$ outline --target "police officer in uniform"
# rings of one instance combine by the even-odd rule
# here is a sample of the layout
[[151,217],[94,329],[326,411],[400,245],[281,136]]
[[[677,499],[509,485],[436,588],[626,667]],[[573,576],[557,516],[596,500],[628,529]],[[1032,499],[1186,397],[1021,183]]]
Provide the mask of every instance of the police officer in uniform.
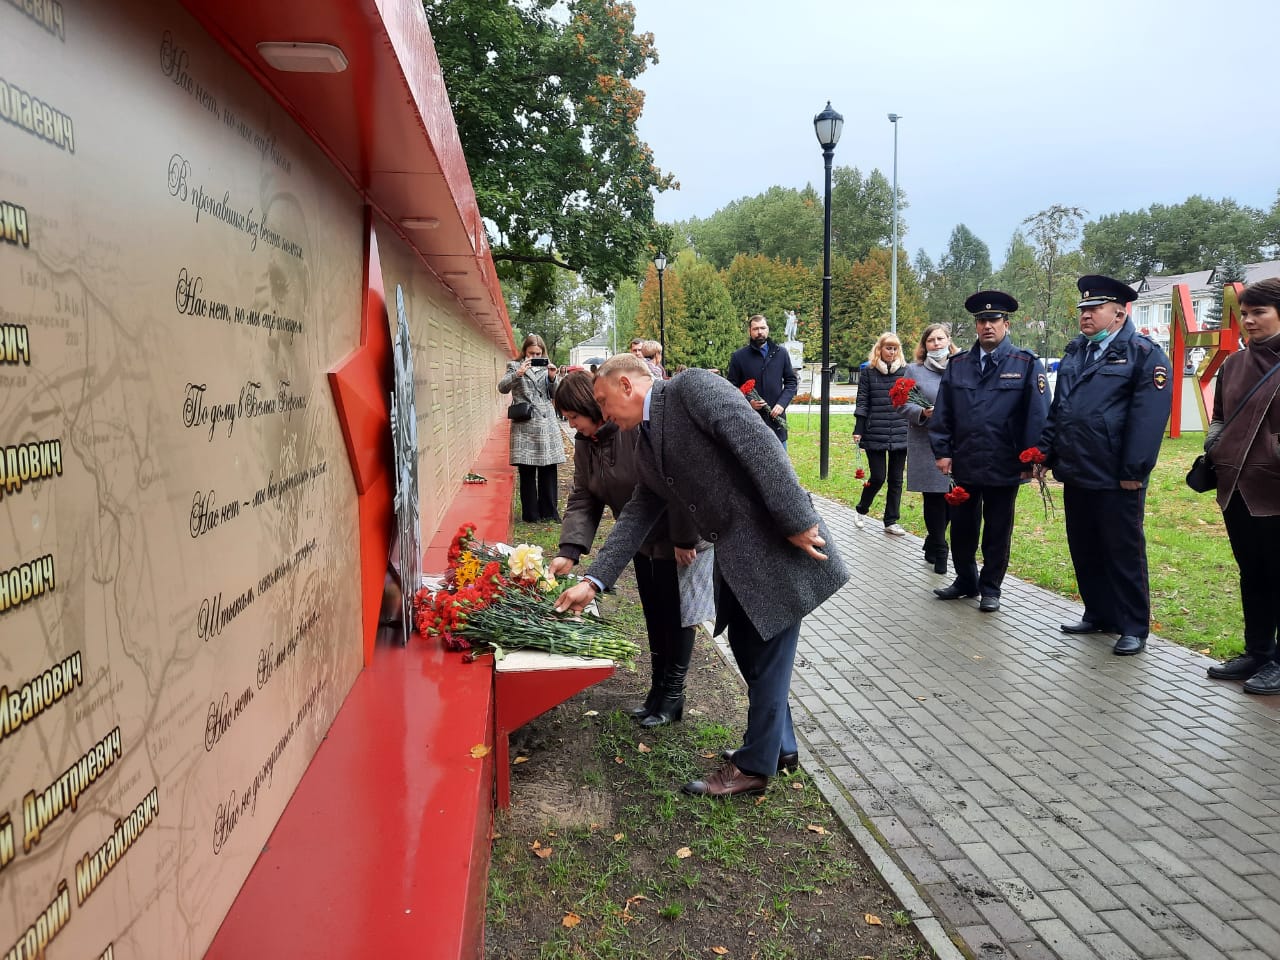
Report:
[[1068,344],[1062,359],[1048,423],[1038,445],[1046,459],[1042,470],[1051,468],[1064,487],[1064,512],[1069,547],[1085,611],[1081,621],[1060,626],[1068,634],[1112,632],[1120,635],[1112,651],[1117,655],[1135,655],[1145,648],[1151,618],[1144,528],[1144,506],[1148,478],[1155,465],[1171,409],[1170,366],[1167,356],[1154,341],[1138,333],[1127,315],[1127,305],[1138,298],[1134,289],[1110,277],[1087,275],[1078,280],[1081,335]]
[[[951,504],[951,553],[957,577],[950,586],[933,590],[943,600],[980,596],[979,610],[992,613],[1000,608],[1001,585],[1008,565],[1017,493],[1031,473],[1018,455],[1039,440],[1050,407],[1044,368],[1034,353],[1011,344],[1009,314],[1019,309],[1017,299],[1002,291],[980,291],[966,299],[965,308],[974,316],[978,340],[969,351],[952,356],[942,377],[928,433],[938,468],[968,493],[967,501]],[[984,561],[980,573],[976,559],[980,541]]]

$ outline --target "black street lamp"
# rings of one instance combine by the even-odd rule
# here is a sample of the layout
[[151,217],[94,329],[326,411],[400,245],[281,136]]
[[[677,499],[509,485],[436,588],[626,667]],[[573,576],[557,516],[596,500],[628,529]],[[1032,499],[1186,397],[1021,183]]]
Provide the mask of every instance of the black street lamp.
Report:
[[660,325],[660,348],[664,366],[667,362],[665,350],[665,327],[664,304],[663,276],[667,263],[667,259],[664,253],[659,252],[653,260],[657,272],[659,287]]
[[833,153],[842,131],[843,117],[832,109],[829,100],[823,111],[814,117],[814,130],[823,151],[825,183],[824,194],[824,228],[823,235],[824,259],[822,297],[822,336],[821,357],[822,391],[820,410],[820,479],[827,479],[829,470],[830,395],[832,373],[830,361],[831,218],[831,182]]

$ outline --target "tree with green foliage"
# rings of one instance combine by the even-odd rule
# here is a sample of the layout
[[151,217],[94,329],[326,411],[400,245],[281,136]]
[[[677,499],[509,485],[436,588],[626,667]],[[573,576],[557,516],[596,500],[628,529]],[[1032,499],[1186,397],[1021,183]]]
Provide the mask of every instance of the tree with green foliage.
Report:
[[[890,245],[892,237],[893,191],[889,180],[877,169],[873,169],[864,179],[857,167],[835,167],[832,173],[832,251],[852,260],[862,260],[876,247]],[[900,241],[908,232],[903,212],[909,206],[903,190],[898,188],[898,229]],[[818,208],[821,215],[821,203],[819,199]]]
[[[858,368],[880,334],[889,329],[891,290],[891,251],[878,246],[863,260],[850,261],[842,257],[832,261],[831,361],[845,371]],[[899,251],[898,332],[906,353],[911,352],[925,323],[926,309],[921,288],[904,253]]]
[[[1016,230],[1011,238],[1002,266],[993,276],[991,286],[1012,295],[1019,302],[1020,308],[1011,318],[1011,335],[1015,344],[1045,355],[1043,349],[1047,341],[1046,335],[1047,325],[1042,317],[1037,316],[1034,307],[1039,275],[1036,250],[1021,230]],[[977,337],[971,316],[965,314],[963,323],[957,323],[952,331],[957,344],[968,347]]]
[[[681,277],[669,264],[664,273],[661,292],[656,267],[649,261],[643,284],[640,288],[640,298],[632,336],[660,341],[660,320],[665,321],[666,335],[666,354],[664,358],[664,366],[674,367],[676,362],[688,362],[687,360],[671,361],[674,354],[673,330],[682,327],[685,309],[685,297]],[[630,336],[625,344],[620,338],[617,349],[621,352],[628,350]],[[661,316],[660,311],[660,291],[661,295]]]
[[1157,273],[1170,274],[1208,269],[1230,255],[1245,263],[1262,259],[1263,249],[1280,241],[1280,198],[1270,214],[1241,204],[1229,198],[1215,200],[1196,195],[1177,205],[1155,204],[1141,211],[1109,214],[1085,225],[1082,248],[1088,269],[1129,282]]
[[640,302],[640,289],[635,280],[628,278],[619,282],[614,291],[613,306],[613,315],[614,333],[611,346],[619,351],[627,351],[630,340],[635,334]]
[[1231,283],[1246,283],[1246,273],[1245,264],[1234,254],[1229,254],[1215,267],[1212,279],[1216,295],[1211,301],[1206,316],[1206,320],[1209,326],[1217,327],[1221,326],[1223,305],[1222,291],[1225,286]]
[[968,317],[963,305],[968,296],[990,285],[992,269],[989,247],[964,224],[959,224],[952,230],[947,249],[936,268],[922,281],[927,297],[927,314],[930,322],[951,324],[954,328],[964,324]]
[[464,152],[471,160],[472,180],[500,277],[520,284],[524,308],[533,314],[554,301],[557,270],[575,271],[590,288],[603,291],[632,273],[634,263],[649,248],[655,194],[677,184],[654,164],[651,150],[636,134],[645,96],[632,82],[657,58],[651,34],[636,34],[634,6],[615,0],[423,0]]
[[540,335],[546,344],[548,356],[557,364],[567,362],[569,351],[575,345],[594,336],[606,327],[608,312],[605,297],[587,287],[568,272],[558,271],[552,275],[551,303],[529,311],[521,299],[523,292],[518,285],[505,281],[503,289],[511,312],[519,318],[517,325],[517,344],[528,334]]
[[733,303],[721,275],[711,263],[697,258],[690,252],[685,252],[678,258],[675,271],[679,276],[684,296],[683,317],[673,326],[668,316],[667,333],[667,357],[664,361],[669,370],[680,363],[693,367],[726,369],[732,352],[745,341],[744,326],[737,317]]
[[1076,281],[1083,271],[1084,258],[1075,245],[1085,211],[1077,207],[1055,204],[1023,220],[1035,251],[1036,277],[1034,289],[1028,301],[1022,303],[1021,323],[1042,334],[1038,343],[1033,340],[1020,344],[1043,354],[1059,354],[1066,343],[1078,333],[1076,303],[1078,299]]
[[[741,342],[747,341],[746,319],[755,314],[764,315],[770,324],[772,337],[779,342],[784,338],[784,318],[787,310],[795,311],[803,333],[806,319],[819,312],[821,294],[820,277],[816,277],[812,269],[801,264],[776,260],[759,255],[739,255],[735,257],[724,277],[737,317],[741,323]],[[806,342],[806,356],[810,356],[820,347],[817,341]]]

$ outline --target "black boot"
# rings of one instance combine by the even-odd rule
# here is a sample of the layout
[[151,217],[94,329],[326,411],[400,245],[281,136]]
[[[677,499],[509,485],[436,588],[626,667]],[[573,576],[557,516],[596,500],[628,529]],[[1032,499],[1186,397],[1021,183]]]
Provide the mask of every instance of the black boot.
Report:
[[651,686],[643,703],[639,706],[628,709],[626,713],[634,719],[641,720],[657,710],[663,696],[663,683],[665,668],[665,659],[655,651],[651,651]]
[[935,573],[940,574],[947,574],[947,560],[949,547],[945,539],[940,546],[936,547],[933,557],[933,568]]
[[691,658],[694,636],[694,628],[682,628],[678,634],[674,656],[667,662],[662,688],[662,697],[652,712],[640,720],[641,726],[647,728],[655,727],[682,720],[685,695],[685,681]]

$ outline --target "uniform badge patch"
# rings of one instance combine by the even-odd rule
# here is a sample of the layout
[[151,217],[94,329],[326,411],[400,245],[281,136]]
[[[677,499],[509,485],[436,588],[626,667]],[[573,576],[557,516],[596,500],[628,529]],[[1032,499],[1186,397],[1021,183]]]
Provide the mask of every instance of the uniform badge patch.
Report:
[[1153,377],[1153,384],[1158,389],[1164,389],[1168,381],[1168,372],[1165,366],[1159,365],[1154,368]]
[[1038,374],[1036,382],[1037,389],[1040,394],[1045,394],[1047,387],[1047,377],[1043,374]]

